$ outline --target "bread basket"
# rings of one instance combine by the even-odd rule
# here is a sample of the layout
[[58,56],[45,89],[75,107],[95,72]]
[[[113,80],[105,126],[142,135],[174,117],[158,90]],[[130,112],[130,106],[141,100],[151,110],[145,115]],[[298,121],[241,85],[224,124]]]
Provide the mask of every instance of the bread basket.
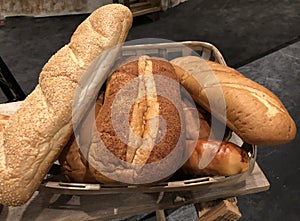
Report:
[[[196,190],[205,188],[209,185],[218,186],[230,185],[242,182],[248,176],[252,173],[255,164],[257,153],[257,146],[248,144],[242,141],[236,134],[232,132],[230,140],[245,149],[250,157],[250,168],[246,172],[231,176],[212,176],[202,177],[184,180],[178,180],[168,181],[149,186],[122,185],[118,184],[111,185],[103,184],[72,183],[66,182],[61,182],[59,178],[61,174],[58,172],[54,174],[50,172],[42,184],[41,187],[51,192],[60,194],[81,195],[117,194],[119,193],[142,192],[147,193],[173,191],[177,191]],[[145,55],[164,58],[170,60],[180,56],[195,55],[199,56],[204,59],[214,61],[226,66],[226,63],[220,51],[213,45],[207,42],[195,41],[173,42],[162,42],[154,43],[150,40],[151,43],[141,43],[133,41],[133,43],[124,45],[120,52],[120,57],[127,57]]]

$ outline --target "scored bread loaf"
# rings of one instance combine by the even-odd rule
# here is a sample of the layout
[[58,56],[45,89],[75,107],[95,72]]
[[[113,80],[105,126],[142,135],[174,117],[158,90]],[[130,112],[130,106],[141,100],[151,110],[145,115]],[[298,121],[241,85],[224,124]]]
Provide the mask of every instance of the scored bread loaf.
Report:
[[[43,68],[40,74],[39,83],[34,90],[24,101],[16,113],[12,115],[4,129],[0,153],[5,153],[1,155],[0,169],[0,204],[14,206],[23,204],[28,201],[34,192],[39,186],[44,177],[66,144],[72,134],[72,109],[73,97],[77,86],[81,76],[91,63],[96,58],[104,51],[123,43],[132,24],[132,15],[130,10],[126,7],[120,4],[111,4],[102,7],[96,10],[84,21],[80,24],[71,37],[70,43],[61,48],[57,53],[52,56],[48,62]],[[107,65],[108,61],[102,60]],[[110,56],[105,59],[112,59]]]
[[[129,163],[124,165],[119,161],[113,159],[106,154],[99,154],[101,150],[101,144],[98,142],[93,142],[90,148],[88,159],[90,164],[90,169],[98,181],[102,183],[103,175],[107,176],[112,179],[127,183],[133,183],[137,184],[155,182],[165,178],[175,172],[176,166],[175,159],[179,163],[184,161],[184,142],[185,138],[183,129],[184,125],[184,118],[183,120],[180,92],[180,86],[172,65],[167,60],[145,56],[142,56],[137,59],[126,64],[117,69],[112,76],[108,79],[104,103],[96,119],[96,124],[99,136],[103,142],[103,145],[118,159]],[[171,156],[172,150],[174,156],[163,162],[167,156]],[[157,162],[157,165],[152,167],[147,165],[152,165]],[[126,115],[127,110],[129,115],[127,120]],[[128,127],[123,123],[128,121]],[[138,166],[141,170],[137,169],[133,166]],[[133,104],[127,108],[127,104]],[[150,169],[144,171],[145,167]]]
[[[271,91],[259,84],[245,77],[235,69],[210,61],[205,60],[195,56],[185,56],[187,57],[176,58],[171,61],[175,68],[176,72],[180,79],[181,84],[187,89],[196,102],[210,112],[210,104],[214,103],[216,109],[222,109],[221,104],[218,99],[224,98],[226,106],[226,112],[227,116],[219,116],[222,114],[215,112],[216,117],[224,121],[224,117],[229,128],[233,130],[238,135],[247,143],[265,146],[277,145],[289,142],[295,138],[296,132],[296,128],[295,123],[282,103]],[[209,79],[212,74],[217,81],[213,82],[202,82],[206,79]],[[208,100],[207,95],[209,92],[212,96],[212,100]],[[222,95],[216,93],[221,86],[222,91]]]
[[[125,62],[115,70],[107,81],[103,104],[96,118],[95,131],[91,132],[92,136],[91,143],[81,143],[79,134],[79,147],[75,148],[61,156],[64,173],[70,181],[76,182],[125,183],[143,184],[157,182],[168,177],[185,162],[184,155],[185,151],[184,144],[185,140],[183,118],[180,93],[180,86],[172,65],[166,60],[141,56]],[[82,159],[81,155],[85,155],[86,162]],[[72,161],[76,157],[80,162]],[[164,160],[167,156],[171,156],[168,160]],[[168,88],[165,83],[169,83]]]

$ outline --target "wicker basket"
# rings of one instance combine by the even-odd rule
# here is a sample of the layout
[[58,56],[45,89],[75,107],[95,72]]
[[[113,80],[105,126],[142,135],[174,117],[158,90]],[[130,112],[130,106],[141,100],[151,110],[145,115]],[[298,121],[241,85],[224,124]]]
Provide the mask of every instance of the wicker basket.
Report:
[[174,59],[174,58],[182,56],[194,55],[201,56],[201,58],[217,62],[223,65],[227,65],[222,55],[218,49],[213,45],[209,43],[205,42],[197,41],[185,41],[183,42],[167,42],[151,44],[147,44],[129,45],[123,46],[121,53],[121,56],[125,57],[134,56],[147,55],[151,56],[162,57],[168,60]]
[[[174,191],[197,190],[200,188],[205,188],[209,185],[221,186],[239,183],[252,173],[255,164],[257,153],[257,147],[244,142],[235,134],[233,132],[230,141],[231,141],[243,147],[248,153],[250,157],[250,166],[249,170],[243,173],[231,176],[213,176],[201,177],[194,179],[170,181],[171,182],[164,182],[151,186],[119,185],[95,184],[73,183],[66,183],[49,181],[43,182],[43,187],[56,193],[78,195],[103,194],[112,194],[136,192],[157,192]],[[209,43],[198,41],[187,41],[183,42],[170,42],[129,45],[123,46],[119,56],[123,58],[133,56],[147,55],[157,57],[162,57],[169,60],[182,56],[193,55],[201,56],[204,59],[214,61],[226,66],[226,63],[221,53],[216,47]]]

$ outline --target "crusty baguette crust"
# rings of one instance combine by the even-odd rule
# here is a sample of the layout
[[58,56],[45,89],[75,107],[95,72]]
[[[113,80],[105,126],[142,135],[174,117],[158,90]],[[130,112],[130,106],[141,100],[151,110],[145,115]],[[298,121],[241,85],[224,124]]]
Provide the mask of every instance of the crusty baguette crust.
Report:
[[[277,145],[289,142],[295,138],[296,132],[296,128],[295,123],[282,103],[270,90],[247,78],[236,70],[211,61],[206,61],[198,57],[192,56],[185,56],[187,57],[177,58],[171,61],[174,66],[182,84],[188,90],[195,101],[210,112],[209,102],[206,95],[207,92],[214,93],[214,89],[215,85],[205,85],[205,88],[201,86],[193,76],[198,75],[204,78],[213,73],[222,89],[226,105],[227,121],[227,125],[245,141],[249,143],[264,146],[268,146]],[[225,116],[217,116],[221,120]]]
[[117,4],[112,4],[101,7],[94,12],[84,21],[78,27],[74,33],[69,44],[66,45],[55,54],[51,58],[44,67],[40,75],[39,83],[32,93],[26,98],[21,106],[18,110],[9,120],[3,132],[3,143],[0,148],[4,151],[4,155],[1,159],[0,166],[0,204],[14,206],[24,204],[33,194],[69,139],[73,131],[71,119],[73,98],[75,90],[82,74],[96,57],[105,50],[115,46],[124,42],[132,22],[132,15],[130,11],[127,7]]

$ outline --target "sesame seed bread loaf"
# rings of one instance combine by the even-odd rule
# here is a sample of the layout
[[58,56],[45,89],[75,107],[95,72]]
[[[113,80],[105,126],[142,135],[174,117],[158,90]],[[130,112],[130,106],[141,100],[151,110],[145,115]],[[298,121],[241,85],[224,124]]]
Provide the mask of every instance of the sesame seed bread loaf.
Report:
[[[171,61],[174,67],[182,85],[187,89],[195,101],[210,112],[210,104],[213,102],[217,110],[222,108],[218,99],[222,100],[222,95],[225,101],[227,118],[226,120],[227,126],[248,143],[264,146],[269,146],[283,144],[289,142],[295,138],[296,132],[296,127],[293,120],[279,98],[266,88],[259,84],[244,76],[236,70],[232,68],[211,61],[207,61],[195,56],[185,56],[187,57],[176,58]],[[217,81],[212,83],[206,80],[214,75]],[[215,115],[224,122],[224,116],[220,116],[216,111]],[[217,94],[216,90],[221,87],[223,95]],[[212,99],[208,101],[207,94],[212,95]]]
[[57,53],[53,55],[43,68],[40,74],[39,83],[34,90],[24,101],[16,113],[11,116],[3,131],[3,137],[1,145],[0,180],[0,204],[16,206],[23,204],[30,199],[35,190],[37,190],[44,177],[72,135],[73,130],[71,116],[72,118],[72,106],[74,93],[77,87],[81,76],[96,57],[98,57],[103,51],[123,43],[131,26],[132,20],[132,14],[128,8],[119,4],[111,4],[102,7],[93,12],[87,19],[80,24],[71,37],[70,43],[61,48]]

